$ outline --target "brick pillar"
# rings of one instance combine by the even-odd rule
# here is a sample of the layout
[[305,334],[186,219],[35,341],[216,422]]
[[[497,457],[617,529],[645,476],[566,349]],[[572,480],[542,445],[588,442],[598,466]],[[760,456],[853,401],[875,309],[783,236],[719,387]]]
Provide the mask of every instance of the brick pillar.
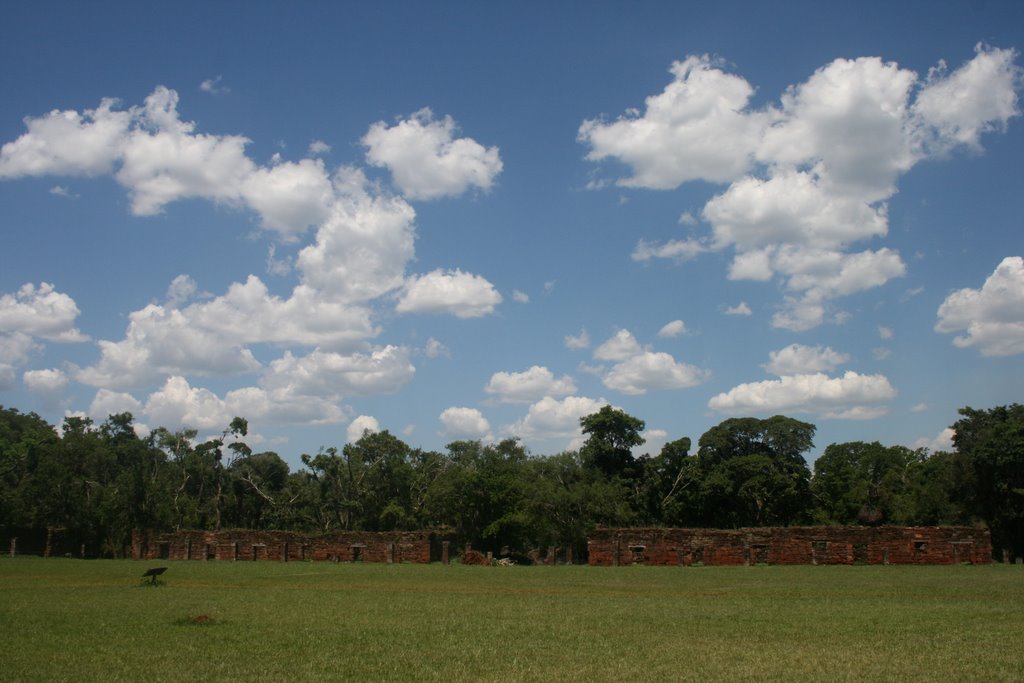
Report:
[[390,564],[394,563],[395,545],[394,541],[387,544],[386,561],[389,565]]
[[612,566],[619,566],[619,547],[620,543],[618,538],[616,538],[613,543],[612,548]]
[[549,546],[548,551],[547,563],[553,566],[557,565],[557,548],[553,546]]
[[16,546],[17,538],[13,536],[10,540],[10,556],[11,558],[15,557],[16,553]]
[[442,542],[442,560],[441,560],[444,565],[449,565],[449,548],[450,542],[446,540]]
[[572,547],[568,546],[566,549],[566,561],[565,559],[567,565],[573,565],[573,556]]
[[283,563],[288,561],[288,557],[289,545],[287,541],[284,541],[282,545],[282,559]]

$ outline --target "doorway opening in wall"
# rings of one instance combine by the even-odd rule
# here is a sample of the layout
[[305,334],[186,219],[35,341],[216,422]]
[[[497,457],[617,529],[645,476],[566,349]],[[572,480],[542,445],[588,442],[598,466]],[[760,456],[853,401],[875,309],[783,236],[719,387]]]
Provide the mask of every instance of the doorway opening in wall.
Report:
[[702,546],[692,547],[692,566],[704,566],[704,550]]
[[351,562],[361,562],[363,558],[362,557],[362,552],[365,546],[359,545],[353,545],[351,548]]
[[812,542],[812,564],[816,565],[821,564],[825,564],[827,560],[827,541],[823,540],[816,540]]
[[765,544],[752,544],[750,550],[750,560],[752,565],[768,565],[768,550],[769,546]]
[[952,545],[954,553],[954,562],[958,564],[973,564],[973,542],[953,542]]
[[205,547],[205,556],[206,560],[212,560],[216,559],[216,545],[207,543]]
[[169,559],[170,555],[170,543],[159,543],[159,559]]

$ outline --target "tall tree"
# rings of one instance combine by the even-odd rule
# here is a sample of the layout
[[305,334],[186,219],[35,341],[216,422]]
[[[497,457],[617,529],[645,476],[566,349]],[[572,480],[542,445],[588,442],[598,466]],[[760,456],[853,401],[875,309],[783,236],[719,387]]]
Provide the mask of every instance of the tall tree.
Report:
[[1024,557],[1024,405],[1014,404],[980,411],[966,406],[958,412],[963,417],[951,426],[955,432],[953,443],[959,453],[966,458],[974,475],[973,490],[970,496],[970,503],[974,512],[987,522],[991,530],[994,549],[1008,551],[1018,558]]
[[696,457],[690,455],[691,441],[687,436],[665,444],[657,456],[650,458],[645,456],[642,460],[644,477],[641,497],[643,502],[639,511],[643,517],[643,523],[673,526],[684,526],[694,523],[693,517],[697,506],[695,496],[699,483]]
[[921,464],[922,454],[902,446],[885,447],[878,442],[850,442],[829,445],[821,456],[815,461],[812,491],[820,521],[837,524],[872,524],[886,522],[899,522],[913,516],[908,496],[916,468]]
[[29,527],[39,523],[38,498],[32,495],[30,489],[33,476],[40,462],[52,460],[60,447],[59,437],[51,425],[34,413],[24,414],[15,409],[0,407],[0,527]]
[[698,468],[701,481],[699,494],[700,518],[708,526],[729,527],[777,525],[788,525],[807,519],[810,507],[810,471],[802,454],[813,448],[814,425],[783,416],[775,416],[767,419],[745,418],[731,418],[710,429],[699,439]]
[[631,450],[645,442],[641,434],[645,427],[645,422],[607,404],[597,412],[580,418],[582,433],[588,436],[580,452],[585,462],[595,467],[609,477],[618,476],[628,478],[636,478],[640,472]]

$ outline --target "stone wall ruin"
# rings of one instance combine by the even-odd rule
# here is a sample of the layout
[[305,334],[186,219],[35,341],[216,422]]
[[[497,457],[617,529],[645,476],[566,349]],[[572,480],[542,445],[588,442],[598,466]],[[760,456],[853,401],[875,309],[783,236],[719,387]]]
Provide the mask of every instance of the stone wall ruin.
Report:
[[731,530],[676,528],[600,528],[588,535],[588,553],[590,566],[657,565],[696,566],[704,565],[811,564],[917,564],[921,565],[984,564],[993,561],[989,530],[966,527],[818,527],[744,528]]
[[155,532],[134,530],[132,534],[132,559],[142,559],[244,561],[264,560],[275,561],[318,561],[396,563],[404,562],[421,563],[447,560],[448,541],[434,531],[392,532],[336,532],[324,534],[306,534],[293,532],[240,530]]

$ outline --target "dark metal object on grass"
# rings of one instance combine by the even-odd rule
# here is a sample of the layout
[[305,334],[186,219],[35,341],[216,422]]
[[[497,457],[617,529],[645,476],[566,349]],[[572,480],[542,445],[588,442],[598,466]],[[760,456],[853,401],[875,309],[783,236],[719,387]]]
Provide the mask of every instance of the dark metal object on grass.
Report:
[[163,574],[167,569],[167,567],[155,567],[148,570],[143,574],[142,578],[151,578],[151,584],[155,585],[157,581],[157,577]]

